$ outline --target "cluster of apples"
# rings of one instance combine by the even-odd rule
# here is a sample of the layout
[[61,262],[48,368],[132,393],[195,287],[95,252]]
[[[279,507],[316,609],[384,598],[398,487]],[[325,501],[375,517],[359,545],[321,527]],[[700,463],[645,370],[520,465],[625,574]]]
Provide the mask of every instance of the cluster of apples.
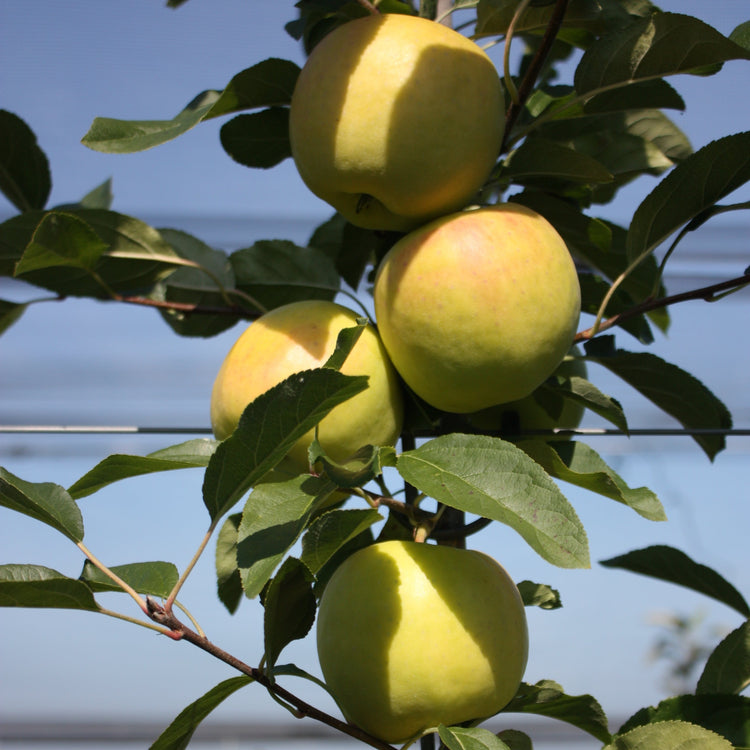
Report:
[[[560,366],[571,345],[580,314],[580,290],[574,263],[561,237],[543,217],[517,203],[471,207],[498,160],[504,129],[504,91],[494,63],[475,43],[445,25],[408,15],[375,14],[340,25],[315,47],[301,72],[290,105],[290,138],[295,165],[307,186],[356,226],[404,233],[379,264],[373,289],[376,325],[365,329],[341,371],[369,376],[368,388],[331,412],[318,426],[319,444],[334,461],[344,461],[364,445],[395,445],[403,427],[403,385],[438,410],[494,419],[492,410],[525,399]],[[318,618],[318,651],[325,680],[347,718],[384,741],[403,741],[439,723],[457,723],[497,713],[513,696],[525,670],[528,642],[523,605],[513,581],[498,563],[477,552],[411,542],[380,542],[354,554],[339,567],[324,590]],[[311,300],[275,308],[250,325],[231,350],[216,377],[210,415],[217,439],[229,437],[248,403],[292,373],[323,365],[333,350],[339,330],[356,324],[356,312],[329,301]],[[282,468],[297,473],[309,471],[310,433],[292,449]]]

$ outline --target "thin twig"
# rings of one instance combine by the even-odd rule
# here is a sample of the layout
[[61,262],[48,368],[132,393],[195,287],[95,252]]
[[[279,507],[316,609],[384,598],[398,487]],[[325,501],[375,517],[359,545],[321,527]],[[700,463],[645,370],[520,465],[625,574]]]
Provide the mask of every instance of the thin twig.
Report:
[[309,704],[279,685],[261,670],[250,666],[233,656],[183,624],[173,613],[168,611],[152,599],[148,598],[148,614],[152,620],[170,631],[170,636],[177,640],[185,640],[217,658],[262,685],[280,699],[294,707],[300,716],[310,718],[325,724],[378,750],[395,750],[392,746],[372,736],[360,729],[320,710]]
[[506,113],[506,124],[501,153],[505,151],[511,131],[527,99],[532,92],[537,79],[541,71],[562,24],[567,8],[568,0],[557,0],[548,24],[539,46],[518,88],[518,100],[511,103]]
[[750,274],[746,273],[741,276],[711,285],[681,293],[657,299],[649,299],[628,309],[599,322],[590,328],[577,333],[574,339],[574,343],[579,343],[590,339],[597,334],[630,319],[651,311],[686,301],[702,299],[710,302],[718,293],[733,289],[738,289],[750,284]]

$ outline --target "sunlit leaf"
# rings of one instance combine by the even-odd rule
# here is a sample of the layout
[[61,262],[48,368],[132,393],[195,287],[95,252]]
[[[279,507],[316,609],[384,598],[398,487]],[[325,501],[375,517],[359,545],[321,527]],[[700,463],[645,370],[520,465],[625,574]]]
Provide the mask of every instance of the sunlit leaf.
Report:
[[528,713],[557,719],[577,727],[604,742],[609,741],[611,737],[606,716],[599,703],[590,695],[571,696],[564,693],[560,685],[550,680],[545,680],[532,685],[522,683],[516,695],[504,709],[502,713]]
[[540,584],[526,580],[518,583],[517,587],[521,596],[524,606],[533,606],[548,610],[558,609],[562,607],[560,595],[558,591],[545,584]]
[[216,520],[230,510],[252,486],[256,483],[286,455],[295,442],[311,429],[336,406],[367,387],[367,376],[347,376],[328,367],[296,373],[257,398],[246,408],[234,433],[218,446],[208,465],[203,486],[203,499],[212,519]]
[[[156,596],[164,598],[168,597],[178,580],[179,576],[177,568],[174,564],[160,561],[142,562],[110,567],[109,569],[138,593]],[[113,591],[122,593],[123,589],[102,571],[90,562],[86,561],[79,579],[84,582],[95,592]]]
[[552,476],[602,495],[628,506],[645,518],[656,521],[667,520],[663,506],[655,494],[646,487],[630,488],[622,478],[587,444],[576,441],[562,440],[555,441],[527,440],[517,444],[521,448],[536,461]]
[[284,557],[299,538],[313,512],[335,487],[325,480],[307,475],[302,475],[285,481],[263,483],[255,487],[245,505],[237,533],[236,563],[239,569],[244,593],[251,599],[260,593]]
[[25,481],[0,467],[0,505],[36,519],[56,529],[76,543],[83,539],[84,531],[82,516],[79,507],[63,487],[52,483],[34,483]]
[[449,750],[511,750],[505,743],[489,730],[479,727],[466,727],[456,726],[448,727],[441,724],[438,728],[438,734],[443,745]]
[[718,573],[709,567],[695,562],[682,551],[666,545],[655,545],[601,561],[601,564],[607,567],[620,568],[647,576],[679,585],[710,597],[731,607],[746,617],[750,616],[750,607],[740,592]]
[[634,728],[625,734],[616,736],[603,750],[650,750],[655,747],[661,750],[692,750],[696,748],[703,750],[733,750],[732,744],[719,735],[689,722],[674,721],[663,721]]
[[89,495],[114,482],[129,478],[157,472],[188,468],[206,467],[216,448],[218,442],[210,439],[194,439],[171,447],[159,450],[145,456],[114,454],[104,459],[69,487],[68,491],[72,497],[78,499]]
[[584,529],[575,511],[543,468],[513,444],[494,437],[454,433],[433,439],[416,449],[402,453],[397,459],[397,468],[405,480],[422,492],[451,507],[504,523],[518,532],[536,552],[549,562],[564,568],[588,567],[589,563],[588,543]]
[[0,566],[0,606],[9,607],[74,609],[97,611],[99,608],[94,599],[91,589],[81,581],[67,577],[55,570],[39,565],[26,565],[6,564]]
[[712,695],[681,695],[662,701],[656,706],[642,709],[635,714],[619,729],[618,734],[624,734],[636,727],[658,722],[678,720],[691,723],[712,731],[730,741],[733,746],[746,747],[750,745],[750,698],[736,695]]

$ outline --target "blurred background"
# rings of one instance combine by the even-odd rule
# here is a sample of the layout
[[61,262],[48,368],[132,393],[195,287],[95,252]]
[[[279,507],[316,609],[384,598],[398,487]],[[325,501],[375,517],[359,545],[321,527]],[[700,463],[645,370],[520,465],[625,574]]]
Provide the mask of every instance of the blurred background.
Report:
[[[0,11],[0,105],[27,121],[49,158],[54,185],[49,205],[74,201],[108,178],[113,178],[114,209],[157,226],[183,229],[216,247],[234,251],[259,239],[286,238],[302,244],[331,211],[304,188],[290,160],[268,171],[251,171],[231,161],[218,144],[219,121],[208,122],[158,149],[126,156],[99,155],[79,143],[95,116],[168,120],[204,89],[220,89],[239,71],[272,55],[303,63],[302,50],[283,28],[295,15],[293,2],[193,1],[174,11],[153,0],[118,3],[9,0]],[[658,493],[670,518],[667,523],[648,522],[625,507],[586,492],[564,488],[590,535],[592,570],[569,571],[553,568],[538,558],[512,530],[497,525],[473,537],[470,544],[498,557],[515,579],[548,583],[562,593],[563,610],[528,612],[532,643],[526,682],[553,678],[570,694],[593,693],[616,726],[637,709],[694,686],[700,671],[673,669],[740,624],[736,612],[670,585],[599,566],[597,561],[652,544],[671,544],[717,570],[748,597],[750,588],[745,546],[750,517],[750,436],[729,436],[726,450],[711,463],[689,436],[585,437],[631,486],[646,486]],[[0,465],[27,481],[50,481],[66,487],[110,453],[144,454],[199,435],[208,428],[208,403],[215,372],[243,325],[208,340],[178,338],[154,310],[73,299],[31,306],[20,321],[0,337],[0,425],[87,425],[187,429],[189,434],[35,434],[0,431]],[[86,613],[0,608],[0,748],[78,747],[88,731],[99,741],[116,740],[121,750],[147,746],[183,707],[233,673],[226,666],[184,643],[173,643],[145,629]],[[208,525],[199,470],[184,470],[123,481],[81,501],[88,547],[110,564],[159,559],[186,566]],[[700,379],[729,406],[737,428],[750,428],[748,389],[750,292],[746,289],[715,304],[689,302],[672,308],[672,328],[652,350]],[[231,697],[207,722],[204,747],[316,746],[316,742],[347,741],[326,735],[312,721],[296,722],[259,687],[250,686]],[[749,129],[748,65],[734,61],[713,78],[680,76],[670,81],[687,102],[686,112],[671,114],[697,149],[717,137]],[[742,213],[716,218],[687,238],[669,265],[668,290],[675,293],[741,275],[750,262],[750,225]],[[249,600],[231,617],[216,599],[212,544],[180,596],[214,642],[245,661],[256,664],[262,653],[262,607]],[[81,555],[65,538],[33,520],[0,508],[0,563],[41,563],[74,577],[80,573]],[[637,394],[599,368],[589,376],[604,391],[622,401],[632,428],[666,430],[676,426]],[[661,8],[698,16],[726,34],[750,16],[744,0],[664,0]],[[583,734],[540,719],[531,730],[536,747],[594,748],[600,745]],[[624,224],[657,181],[633,184],[597,215]],[[290,646],[281,659],[318,674],[312,638]],[[0,278],[0,298],[19,302],[45,294]],[[297,679],[287,686],[310,702],[335,712],[321,691]],[[104,604],[136,616],[125,596],[103,597]],[[528,717],[506,716],[490,726],[528,727]],[[633,351],[643,347],[618,333],[619,346]],[[0,198],[0,219],[13,215],[13,207]],[[593,417],[583,427],[605,426]],[[746,188],[732,199],[750,199]],[[501,48],[489,51],[499,61]]]

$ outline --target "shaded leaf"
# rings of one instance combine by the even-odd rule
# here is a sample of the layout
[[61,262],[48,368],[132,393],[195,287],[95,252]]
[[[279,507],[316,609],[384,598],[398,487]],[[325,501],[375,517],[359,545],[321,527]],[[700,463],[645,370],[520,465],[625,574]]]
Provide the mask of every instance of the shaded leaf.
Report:
[[6,110],[0,109],[0,192],[21,212],[44,208],[51,190],[51,179],[49,165],[46,155],[39,145],[35,134],[25,121],[16,115]]
[[732,424],[731,416],[726,406],[700,381],[689,373],[649,352],[630,352],[613,348],[613,338],[604,336],[584,344],[589,360],[598,362],[639,392],[667,414],[675,419],[686,429],[711,460],[724,448],[726,442],[722,431],[730,428]]
[[540,584],[526,580],[518,583],[517,587],[521,596],[524,606],[533,606],[548,610],[558,609],[562,607],[560,595],[558,591],[545,584]]
[[230,255],[230,262],[238,288],[259,302],[267,310],[299,300],[316,299],[332,300],[340,288],[339,276],[330,258],[316,248],[302,248],[287,240],[260,240],[250,247],[238,250]]
[[227,698],[241,688],[253,682],[252,677],[241,675],[221,682],[200,698],[185,708],[172,722],[156,741],[150,746],[150,750],[183,750],[187,748],[196,729],[207,716]]
[[239,568],[242,586],[247,597],[252,598],[260,593],[281,561],[298,539],[313,513],[336,487],[323,479],[306,475],[301,475],[284,481],[265,482],[255,487],[245,505],[237,534],[236,564]]
[[245,410],[234,433],[218,446],[207,467],[203,487],[203,499],[211,517],[215,521],[234,506],[242,496],[283,458],[296,441],[311,429],[336,406],[367,388],[367,376],[347,376],[327,367],[294,374],[255,399]]
[[108,246],[84,220],[72,214],[54,211],[46,213],[36,228],[30,241],[16,265],[14,275],[19,276],[29,272],[60,266],[69,266],[89,272],[94,269]]
[[312,523],[302,539],[302,552],[299,559],[314,575],[345,545],[375,523],[384,519],[375,509],[366,509],[355,509],[333,510],[322,515]]
[[603,750],[651,750],[655,748],[662,750],[692,750],[696,748],[703,750],[733,750],[732,746],[727,740],[716,734],[699,726],[684,721],[665,721],[634,728],[625,734],[615,737],[611,744],[607,745]]
[[114,482],[133,477],[158,472],[187,468],[206,467],[219,442],[209,439],[195,439],[157,451],[145,456],[114,454],[107,457],[69,487],[68,491],[72,497],[78,499],[89,495]]
[[223,148],[233,160],[245,166],[266,169],[273,167],[292,155],[289,137],[289,109],[284,107],[272,107],[255,113],[238,115],[221,127],[220,140]]
[[52,569],[38,565],[0,564],[0,606],[9,607],[74,609],[92,611],[99,611],[90,588],[81,581],[70,578]]
[[28,307],[28,303],[16,303],[4,300],[0,300],[0,334],[3,333],[19,320]]
[[735,695],[682,695],[662,701],[657,706],[642,709],[625,722],[617,734],[624,734],[636,727],[658,722],[677,720],[691,723],[712,731],[727,739],[735,746],[750,746],[750,698]]
[[634,214],[627,237],[627,251],[629,259],[635,259],[648,251],[656,248],[678,229],[699,215],[727,195],[750,180],[750,131],[727,136],[712,142],[685,159],[672,170],[640,204]]
[[601,561],[602,566],[620,568],[682,586],[710,597],[731,607],[746,617],[750,616],[750,607],[737,589],[714,570],[704,565],[694,562],[688,555],[677,549],[664,545],[655,545]]
[[312,587],[312,576],[309,570],[296,558],[287,558],[267,587],[263,601],[264,611],[264,627],[265,661],[269,667],[273,667],[280,653],[290,642],[304,638],[310,630],[315,619],[316,601]]
[[237,559],[238,531],[241,520],[242,514],[236,513],[228,516],[223,523],[217,536],[215,556],[215,563],[217,578],[217,592],[220,600],[232,615],[236,612],[242,599],[243,593],[242,584]]
[[[260,308],[251,306],[245,298],[233,293],[235,285],[235,278],[228,256],[222,251],[213,249],[198,239],[182,231],[161,228],[158,232],[180,257],[194,263],[198,267],[179,267],[152,291],[153,298],[170,302],[185,303],[205,308],[227,308],[231,305],[247,306],[252,312],[261,313]],[[159,312],[171,328],[180,335],[207,337],[215,335],[235,325],[239,317],[228,314],[187,313],[180,310],[163,310]]]
[[438,728],[438,733],[443,745],[450,750],[511,750],[499,737],[488,730],[480,727],[468,727],[454,726],[450,727],[440,724]]
[[614,178],[611,172],[598,160],[553,141],[538,137],[532,137],[522,143],[504,162],[502,175],[519,184],[523,184],[529,181],[535,182],[541,179],[586,183],[608,183]]
[[510,750],[533,750],[533,746],[531,738],[526,734],[518,730],[510,729],[499,731],[497,735],[503,742],[505,742]]
[[643,517],[653,521],[666,521],[666,514],[662,505],[655,493],[645,487],[632,488],[587,444],[575,441],[551,441],[530,440],[521,442],[517,445],[542,466],[552,476],[614,500],[631,508]]
[[585,532],[575,511],[543,468],[513,444],[494,437],[454,433],[433,439],[416,449],[402,453],[397,459],[397,467],[404,479],[422,492],[451,507],[504,523],[517,531],[537,553],[549,562],[562,567],[587,567],[589,563],[588,544]]
[[[167,562],[155,561],[130,564],[110,567],[110,570],[139,593],[156,596],[164,598],[168,597],[178,580],[179,576],[176,566]],[[85,583],[95,592],[113,591],[122,592],[122,588],[103,572],[87,560],[79,579]]]
[[84,534],[83,520],[79,507],[63,487],[52,483],[33,483],[25,481],[0,467],[0,505],[36,519],[54,528],[76,543],[82,541]]
[[681,14],[660,12],[649,15],[622,29],[592,44],[584,54],[575,72],[575,88],[578,94],[591,94],[640,81],[655,79],[680,73],[688,73],[732,59],[750,59],[750,54],[709,25],[691,16]]
[[597,701],[589,695],[570,696],[564,693],[559,684],[549,680],[544,680],[532,685],[522,683],[516,695],[504,709],[502,713],[529,713],[557,719],[577,727],[605,743],[611,739],[606,715]]
[[[727,694],[738,693],[750,686],[750,622],[747,621],[727,635],[719,644],[709,657],[697,684],[697,693],[703,694],[710,693],[720,693]],[[750,741],[743,744],[750,745]]]

